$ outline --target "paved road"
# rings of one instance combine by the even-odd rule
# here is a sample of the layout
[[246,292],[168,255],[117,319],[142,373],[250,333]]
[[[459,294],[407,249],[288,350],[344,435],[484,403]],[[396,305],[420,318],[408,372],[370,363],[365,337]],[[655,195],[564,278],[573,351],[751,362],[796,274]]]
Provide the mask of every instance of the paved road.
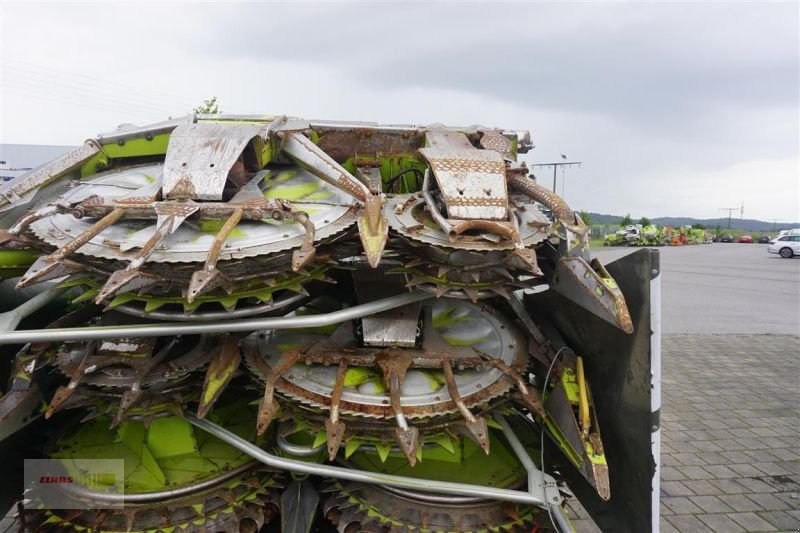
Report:
[[[800,336],[800,257],[789,261],[767,253],[764,244],[716,244],[662,248],[662,308],[663,328],[661,532],[800,531]],[[636,249],[614,248],[594,251],[604,264]],[[580,532],[598,531],[580,508],[573,514]]]
[[[660,248],[662,267],[662,330],[664,334],[679,333],[717,334],[738,333],[771,333],[800,335],[800,257],[785,259],[766,252],[766,245],[756,244],[716,244]],[[606,263],[637,249],[617,247],[593,250],[593,254]]]
[[664,369],[662,382],[661,533],[685,532],[798,531],[800,527],[800,391],[797,384],[800,377],[800,337],[785,335],[675,335],[663,336]]

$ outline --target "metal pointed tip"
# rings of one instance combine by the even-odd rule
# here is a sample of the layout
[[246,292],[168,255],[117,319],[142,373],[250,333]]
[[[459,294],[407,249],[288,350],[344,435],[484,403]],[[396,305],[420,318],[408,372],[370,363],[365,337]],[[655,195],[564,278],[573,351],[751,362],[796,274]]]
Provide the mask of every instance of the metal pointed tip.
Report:
[[418,443],[419,435],[417,428],[411,427],[404,429],[399,427],[395,429],[398,444],[406,457],[411,467],[415,466],[417,460],[416,451]]
[[210,364],[206,374],[196,416],[201,419],[206,416],[235,375],[241,361],[241,356],[238,342],[232,338],[227,338],[220,347],[217,354]]
[[339,451],[341,443],[345,434],[346,426],[342,421],[338,420],[335,421],[330,419],[326,419],[325,425],[327,436],[327,448],[330,461],[334,461]]
[[407,288],[411,288],[418,285],[425,283],[425,280],[417,276],[413,275],[412,275],[405,285]]
[[291,267],[294,272],[298,272],[298,271],[312,262],[316,255],[316,250],[312,248],[311,250],[305,250],[300,249],[296,250],[292,253],[292,263]]
[[198,405],[198,408],[195,416],[199,419],[204,419],[210,410],[214,403],[202,403]]
[[287,289],[298,294],[300,294],[304,296],[310,296],[310,294],[307,290],[303,285],[298,284],[290,287],[287,287]]
[[491,286],[493,287],[489,287],[489,290],[502,297],[507,300],[511,299],[511,295],[504,287],[500,286]]
[[204,269],[193,272],[186,295],[186,299],[190,303],[194,302],[195,298],[212,290],[222,284],[222,273],[216,269],[210,270]]
[[490,453],[489,435],[488,428],[486,421],[483,417],[479,416],[480,417],[475,417],[474,421],[467,420],[465,424],[471,435],[487,455]]
[[274,399],[265,406],[263,400],[262,401],[260,406],[256,425],[257,433],[259,436],[264,434],[268,428],[275,416],[279,407],[278,403]]
[[611,498],[609,473],[607,465],[592,463],[593,484],[598,494],[604,501],[608,501]]
[[451,271],[451,267],[447,266],[439,266],[437,272],[437,277],[440,278],[444,277],[445,275]]
[[619,328],[623,330],[627,334],[632,334],[634,331],[634,326],[629,311],[625,302],[623,301],[620,307],[623,309],[619,309],[617,315],[617,324]]
[[119,292],[126,285],[137,278],[140,274],[140,272],[136,270],[126,271],[128,270],[117,270],[108,279],[95,298],[95,303],[100,304],[108,300]]
[[51,418],[72,395],[78,387],[72,388],[62,386],[57,389],[51,400],[47,410],[44,415],[45,420]]
[[527,407],[544,419],[547,415],[546,411],[543,405],[541,398],[536,390],[529,387],[525,391],[520,393]]
[[473,282],[477,283],[481,281],[480,274],[481,273],[476,272],[472,272],[471,271],[470,276],[473,281]]
[[19,231],[15,231],[13,234],[11,230],[0,230],[0,246],[8,242],[13,241],[18,239]]
[[492,272],[500,275],[501,276],[513,281],[515,279],[513,275],[505,268],[500,267],[496,267],[491,270]]
[[441,297],[448,292],[449,288],[449,287],[445,285],[437,284],[435,290],[435,294],[436,298],[440,298]]
[[123,392],[118,410],[112,422],[110,427],[113,428],[119,425],[123,421],[126,414],[142,395],[141,389],[135,390],[131,389]]
[[120,425],[122,423],[124,415],[123,413],[117,412],[109,425],[109,429],[114,429]]
[[463,290],[465,294],[466,294],[473,304],[477,303],[478,297],[478,291],[474,289],[468,287],[464,287]]
[[517,248],[514,252],[514,256],[520,259],[523,263],[526,269],[535,275],[541,275],[542,273],[538,265],[535,251],[531,249],[521,248]]
[[21,289],[36,283],[60,276],[48,276],[51,274],[56,273],[60,270],[64,270],[61,262],[57,261],[50,262],[47,257],[39,257],[29,268],[16,284],[16,289]]
[[362,247],[369,263],[372,268],[377,268],[380,263],[384,250],[388,240],[388,231],[389,225],[387,219],[381,215],[377,222],[377,227],[370,223],[365,213],[358,221],[359,236],[361,241]]

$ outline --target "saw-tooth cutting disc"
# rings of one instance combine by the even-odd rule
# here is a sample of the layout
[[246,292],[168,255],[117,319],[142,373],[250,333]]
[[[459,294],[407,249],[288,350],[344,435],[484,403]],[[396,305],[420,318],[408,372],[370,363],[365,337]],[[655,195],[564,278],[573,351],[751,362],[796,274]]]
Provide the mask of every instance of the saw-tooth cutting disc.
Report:
[[[487,251],[494,250],[512,250],[515,246],[514,242],[508,240],[496,242],[478,237],[465,237],[452,242],[445,233],[428,213],[425,201],[421,196],[413,195],[397,195],[389,199],[384,211],[392,229],[411,239],[442,247],[467,250]],[[522,243],[527,247],[539,243],[549,236],[550,228],[550,223],[534,204],[527,204],[524,209],[515,209]]]
[[[299,168],[287,167],[261,171],[254,177],[265,198],[290,202],[293,210],[306,212],[315,227],[315,241],[322,240],[347,228],[356,221],[356,209],[353,197]],[[304,229],[301,224],[288,221],[245,221],[239,223],[226,240],[220,255],[221,260],[256,256],[299,247],[303,243]],[[72,203],[97,195],[108,201],[127,196],[135,196],[136,191],[151,187],[161,174],[162,165],[149,165],[99,175],[69,190],[58,201]],[[155,262],[202,262],[207,258],[208,251],[224,221],[198,221],[189,219],[164,239],[148,261]],[[128,259],[154,234],[156,221],[123,219],[97,235],[79,249],[79,253],[107,259]],[[90,218],[76,219],[70,214],[56,214],[33,223],[30,228],[40,239],[56,247],[64,245],[91,227],[98,220]]]
[[[526,343],[511,321],[489,307],[476,305],[464,301],[444,298],[425,304],[431,308],[434,327],[450,346],[469,346],[500,360],[512,367],[521,368],[526,358]],[[453,413],[458,410],[451,400],[441,370],[420,369],[410,368],[401,387],[401,403],[406,417],[430,417]],[[353,367],[348,370],[340,406],[342,413],[370,417],[393,417],[390,406],[390,396],[381,372],[377,367]],[[278,392],[308,405],[328,407],[336,379],[337,365],[297,364],[284,374],[277,387]],[[259,334],[258,350],[249,350],[245,357],[251,370],[263,380],[263,368],[273,368],[283,352],[327,338],[328,332],[296,330],[275,330]],[[503,372],[494,368],[455,370],[455,381],[460,394],[467,405],[480,405],[506,393],[512,385]]]

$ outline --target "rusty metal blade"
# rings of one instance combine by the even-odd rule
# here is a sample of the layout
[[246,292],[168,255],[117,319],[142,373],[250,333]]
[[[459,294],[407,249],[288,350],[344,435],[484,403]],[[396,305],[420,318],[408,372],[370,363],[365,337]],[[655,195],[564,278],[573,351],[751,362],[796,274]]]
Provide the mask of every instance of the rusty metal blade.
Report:
[[582,257],[562,257],[558,262],[551,286],[555,291],[602,319],[614,325],[628,334],[633,333],[633,322],[624,297],[616,282],[597,259],[593,259],[590,266]]
[[258,435],[263,434],[268,428],[278,411],[279,405],[274,396],[275,386],[281,375],[293,366],[298,359],[299,355],[297,351],[289,351],[283,353],[275,366],[270,371],[265,380],[265,387],[264,394],[260,402],[256,426]]
[[489,435],[487,422],[484,417],[478,416],[471,419],[465,419],[465,425],[472,436],[487,455],[490,453],[489,448]]
[[223,285],[230,285],[230,279],[220,271],[215,269],[204,269],[193,272],[187,291],[187,302],[192,304],[197,297]]
[[223,283],[222,274],[216,268],[223,244],[227,238],[239,223],[242,218],[243,212],[243,208],[236,208],[217,233],[211,246],[203,269],[193,273],[189,286],[187,294],[187,302],[192,303],[197,296],[201,294],[209,291]]
[[282,132],[281,150],[295,160],[299,165],[308,170],[321,179],[346,192],[364,203],[371,194],[366,185],[353,176],[326,153],[300,132]]
[[77,382],[73,387],[71,382],[69,385],[59,387],[54,394],[51,400],[47,410],[44,415],[45,419],[49,419],[54,413],[58,411],[63,404],[71,397],[77,388]]
[[124,208],[116,208],[79,235],[74,239],[63,246],[48,256],[43,258],[39,258],[28,270],[18,283],[17,288],[22,288],[38,281],[42,281],[44,277],[50,275],[50,279],[53,279],[52,273],[60,268],[58,262],[75,252],[81,247],[112,224],[122,218],[125,212]]
[[465,420],[465,425],[473,437],[488,456],[490,450],[490,443],[487,423],[483,417],[475,417],[467,407],[462,398],[456,384],[451,364],[448,359],[442,359],[442,367],[447,388],[452,401],[454,402]]
[[17,290],[27,287],[33,284],[66,276],[72,273],[59,261],[50,261],[48,257],[39,257],[35,261],[18,281],[16,285]]
[[331,396],[330,414],[325,424],[327,435],[327,447],[330,461],[333,461],[338,453],[346,428],[345,424],[339,420],[339,406],[344,388],[344,383],[348,366],[346,361],[342,360],[339,365],[335,383]]
[[138,401],[141,398],[143,391],[137,382],[133,388],[123,392],[118,409],[110,425],[110,428],[117,427],[124,419],[127,413]]
[[127,270],[116,270],[107,280],[96,296],[94,300],[96,304],[101,305],[115,295],[121,292],[129,292],[146,288],[163,281],[161,278],[142,272],[137,269]]
[[217,354],[208,366],[197,412],[197,417],[201,419],[205,417],[224,390],[233,378],[241,362],[241,354],[238,339],[230,336],[221,341]]
[[359,218],[357,223],[362,247],[369,263],[372,268],[376,268],[380,262],[388,239],[388,234],[389,224],[387,219],[383,216],[381,211],[382,205],[382,198],[376,195],[372,195],[367,200],[364,211]]
[[334,421],[330,418],[325,420],[325,425],[327,436],[327,448],[330,461],[334,460],[340,448],[346,429],[345,423],[338,419]]
[[419,433],[417,428],[413,427],[409,427],[405,429],[398,427],[395,430],[396,436],[399,446],[405,455],[411,467],[415,466],[417,459],[416,454],[419,438]]

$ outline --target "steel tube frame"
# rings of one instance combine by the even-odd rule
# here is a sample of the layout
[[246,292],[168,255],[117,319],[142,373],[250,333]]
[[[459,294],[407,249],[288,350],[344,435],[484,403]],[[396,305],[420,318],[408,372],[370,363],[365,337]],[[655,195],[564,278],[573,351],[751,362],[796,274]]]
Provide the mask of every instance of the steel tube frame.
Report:
[[371,472],[323,464],[310,463],[276,456],[260,448],[256,445],[209,421],[197,418],[189,414],[183,415],[190,423],[208,432],[254,458],[273,468],[370,484],[377,484],[443,494],[477,497],[539,506],[545,508],[547,504],[540,495],[529,492],[476,485],[416,478]]
[[538,490],[547,500],[546,506],[550,514],[554,526],[558,531],[569,533],[574,531],[561,506],[562,499],[559,494],[557,486],[553,478],[547,475],[541,470],[536,467],[529,455],[503,415],[497,414],[495,418],[502,428],[504,435],[519,459],[528,472],[528,492]]
[[17,325],[24,319],[40,309],[63,294],[67,289],[56,286],[51,286],[13,309],[6,312],[0,313],[0,330],[15,330]]
[[130,503],[139,504],[157,502],[192,495],[207,489],[213,488],[257,466],[258,461],[250,461],[245,464],[193,485],[161,491],[142,493],[101,493],[93,491],[82,485],[72,484],[65,484],[61,489],[70,496],[100,504],[115,504]]
[[148,337],[241,332],[263,330],[294,329],[325,326],[332,325],[382,312],[416,302],[433,298],[433,295],[418,290],[374,301],[325,314],[285,317],[275,317],[233,320],[208,323],[192,323],[178,322],[151,324],[73,328],[62,328],[10,331],[0,332],[0,344],[20,344],[30,342],[82,341],[87,340],[133,337]]

